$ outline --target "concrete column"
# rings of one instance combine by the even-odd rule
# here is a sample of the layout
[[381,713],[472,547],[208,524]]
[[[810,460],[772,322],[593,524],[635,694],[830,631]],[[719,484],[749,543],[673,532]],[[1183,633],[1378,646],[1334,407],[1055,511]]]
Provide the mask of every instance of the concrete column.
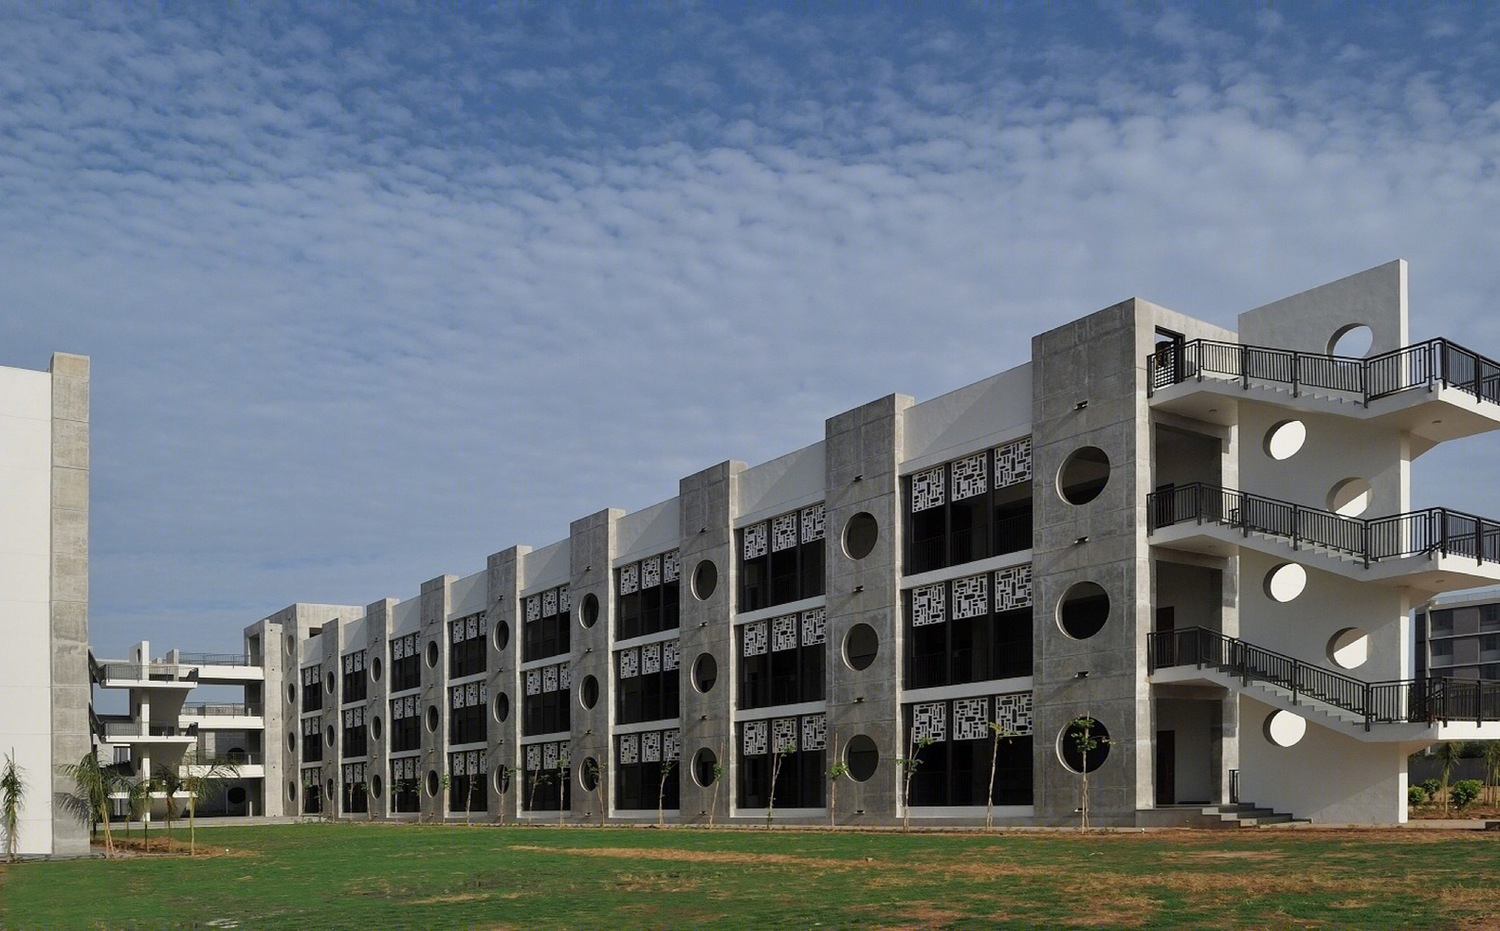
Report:
[[[444,776],[448,773],[447,759],[449,706],[448,691],[448,660],[450,643],[446,623],[450,609],[451,587],[458,577],[444,574],[422,584],[420,596],[420,638],[422,679],[421,700],[421,727],[422,739],[420,804],[422,817],[439,822],[446,816],[449,791],[443,787]],[[436,712],[436,727],[432,727],[434,708]],[[431,792],[435,773],[436,793]]]
[[[611,566],[616,550],[615,524],[625,513],[620,509],[606,509],[570,523],[570,625],[570,691],[571,812],[576,820],[591,812],[598,818],[599,793],[584,790],[581,779],[584,761],[591,758],[605,765],[603,796],[607,812],[611,803],[613,786],[610,763],[613,693],[611,671],[611,632],[613,628]],[[584,678],[592,675],[599,684],[599,699],[593,709],[584,709],[579,698]],[[581,624],[582,609],[589,598],[595,601],[598,619],[590,629]]]
[[[89,716],[91,689],[88,670],[89,437],[90,360],[84,356],[56,352],[52,357],[51,490],[51,595],[50,616],[52,772],[50,786],[53,797],[77,792],[74,782],[60,771],[60,765],[79,762],[92,749]],[[59,856],[86,855],[89,851],[89,827],[58,804],[52,807],[53,854]]]
[[[519,610],[519,581],[522,562],[531,550],[530,546],[515,546],[490,556],[487,561],[488,613],[489,629],[487,667],[489,671],[490,707],[487,711],[488,733],[487,761],[490,771],[490,795],[494,800],[489,808],[490,820],[514,823],[519,809],[518,751],[522,716],[519,668],[523,630]],[[495,776],[504,766],[510,782],[503,797],[499,793]],[[508,710],[505,720],[499,720],[495,709],[502,700]]]

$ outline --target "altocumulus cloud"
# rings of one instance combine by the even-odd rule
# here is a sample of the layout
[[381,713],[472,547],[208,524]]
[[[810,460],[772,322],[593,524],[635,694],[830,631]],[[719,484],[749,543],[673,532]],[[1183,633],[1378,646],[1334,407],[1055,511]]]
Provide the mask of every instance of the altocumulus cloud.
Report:
[[[365,603],[444,572],[473,573],[492,550],[562,537],[568,520],[607,506],[637,508],[674,494],[678,477],[728,457],[757,462],[818,439],[823,417],[895,390],[925,398],[1026,360],[1032,333],[1134,294],[1228,325],[1239,310],[1399,256],[1412,260],[1414,337],[1443,334],[1500,353],[1495,315],[1500,111],[1496,22],[1481,9],[1368,5],[1346,20],[1337,8],[1191,12],[1069,4],[794,14],[684,6],[344,7],[174,9],[15,5],[0,13],[0,282],[5,364],[39,366],[54,347],[94,356],[94,639],[108,653],[139,636],[191,647],[232,647],[238,627],[294,599]],[[1500,445],[1486,438],[1428,454],[1417,467],[1416,499],[1500,515],[1500,492],[1464,488],[1465,463],[1495,458]]]

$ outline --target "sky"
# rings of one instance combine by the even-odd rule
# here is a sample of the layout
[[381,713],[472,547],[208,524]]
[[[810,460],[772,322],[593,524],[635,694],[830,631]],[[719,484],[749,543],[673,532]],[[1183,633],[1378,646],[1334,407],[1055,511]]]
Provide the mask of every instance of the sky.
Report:
[[[1410,261],[1412,339],[1441,335],[1500,357],[1500,10],[1481,3],[798,3],[96,3],[0,1],[0,365],[43,369],[55,349],[92,356],[91,639],[99,656],[117,656],[142,637],[161,650],[239,650],[242,627],[294,601],[361,604],[416,595],[423,579],[480,572],[490,552],[565,538],[569,521],[611,506],[634,510],[674,496],[679,478],[727,459],[760,462],[822,439],[825,418],[895,391],[925,399],[1028,361],[1030,336],[1134,295],[1231,328],[1238,312],[1399,257]],[[1413,501],[1500,516],[1500,437],[1446,443],[1413,466]]]

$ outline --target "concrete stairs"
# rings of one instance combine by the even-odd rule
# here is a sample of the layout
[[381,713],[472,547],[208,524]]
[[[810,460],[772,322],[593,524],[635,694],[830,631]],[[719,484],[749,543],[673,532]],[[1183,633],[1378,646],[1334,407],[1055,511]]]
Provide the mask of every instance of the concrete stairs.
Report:
[[1195,820],[1201,827],[1221,829],[1236,829],[1257,827],[1286,826],[1301,823],[1310,823],[1309,819],[1299,819],[1288,813],[1280,813],[1268,808],[1258,807],[1253,804],[1210,805],[1201,809]]

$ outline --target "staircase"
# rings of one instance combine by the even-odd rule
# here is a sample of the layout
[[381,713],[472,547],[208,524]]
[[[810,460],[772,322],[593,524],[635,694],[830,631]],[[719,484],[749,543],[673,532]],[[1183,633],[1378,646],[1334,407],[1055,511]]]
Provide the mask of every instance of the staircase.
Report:
[[1263,808],[1250,804],[1206,805],[1194,819],[1196,826],[1208,828],[1221,828],[1234,829],[1283,825],[1288,826],[1300,823],[1311,823],[1309,819],[1299,819],[1288,813],[1280,813],[1268,808]]

